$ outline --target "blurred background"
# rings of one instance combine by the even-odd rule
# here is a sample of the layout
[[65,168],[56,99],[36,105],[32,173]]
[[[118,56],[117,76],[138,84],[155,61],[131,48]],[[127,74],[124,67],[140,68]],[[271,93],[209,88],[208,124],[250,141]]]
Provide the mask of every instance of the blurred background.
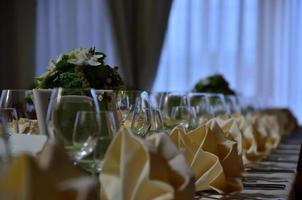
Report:
[[222,74],[234,90],[241,95],[255,97],[265,104],[275,106],[289,107],[301,121],[302,117],[302,45],[302,1],[296,0],[118,0],[0,0],[0,18],[1,22],[0,37],[0,88],[30,88],[35,77],[46,71],[50,59],[55,59],[62,53],[80,47],[90,48],[95,47],[107,55],[107,63],[112,66],[118,66],[121,74],[128,86],[133,89],[143,89],[157,91],[191,91],[196,83],[201,79],[214,74]]

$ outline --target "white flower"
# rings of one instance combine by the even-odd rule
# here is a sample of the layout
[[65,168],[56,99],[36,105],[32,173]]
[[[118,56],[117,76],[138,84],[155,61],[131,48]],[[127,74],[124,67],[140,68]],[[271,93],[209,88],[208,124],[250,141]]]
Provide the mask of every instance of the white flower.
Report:
[[98,63],[98,59],[102,57],[102,55],[93,55],[90,53],[88,49],[83,48],[79,48],[74,50],[69,53],[69,58],[67,62],[76,65],[86,65],[97,66],[101,64],[99,61]]

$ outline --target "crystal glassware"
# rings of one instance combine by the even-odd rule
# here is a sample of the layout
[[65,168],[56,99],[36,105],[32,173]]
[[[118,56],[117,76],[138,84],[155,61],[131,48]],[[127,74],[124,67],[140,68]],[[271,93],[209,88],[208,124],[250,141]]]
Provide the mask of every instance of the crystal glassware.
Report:
[[125,126],[128,126],[129,128],[131,122],[128,120],[133,116],[131,116],[134,110],[134,108],[137,97],[139,97],[141,93],[141,91],[131,90],[124,90],[120,91],[117,91],[116,94],[116,104],[117,118],[119,122],[120,125],[125,125],[125,123],[129,123]]
[[189,93],[188,97],[190,106],[194,108],[196,113],[196,117],[197,122],[195,122],[199,125],[201,125],[208,121],[209,119],[213,117],[213,113],[211,112],[211,108],[209,102],[209,98],[208,100],[207,94],[201,93]]
[[194,107],[188,106],[176,106],[172,108],[171,119],[173,121],[178,125],[181,125],[188,130],[190,130],[196,128],[197,124],[196,123],[196,113]]
[[77,149],[74,156],[76,163],[77,164],[86,170],[92,173],[98,173],[101,171],[103,163],[103,159],[107,149],[113,138],[116,133],[116,124],[113,112],[107,111],[101,111],[99,120],[101,121],[101,127],[102,128],[98,129],[96,120],[95,113],[90,111],[79,111],[76,118],[74,127],[73,136],[73,144]]
[[[77,143],[74,143],[74,128],[76,119],[81,120],[77,113],[80,111],[92,112],[95,120],[92,120],[93,119],[91,115],[89,117],[91,120],[89,123],[89,128],[93,127],[93,131],[91,131],[90,136],[93,138],[97,138],[100,131],[101,126],[99,105],[98,103],[97,96],[94,89],[69,89],[57,88],[52,91],[51,97],[48,108],[47,117],[48,134],[51,140],[55,140],[62,145],[73,160],[79,159],[78,154],[79,148]],[[90,142],[87,136],[87,143],[92,144],[94,142]],[[91,144],[91,149],[93,146]]]

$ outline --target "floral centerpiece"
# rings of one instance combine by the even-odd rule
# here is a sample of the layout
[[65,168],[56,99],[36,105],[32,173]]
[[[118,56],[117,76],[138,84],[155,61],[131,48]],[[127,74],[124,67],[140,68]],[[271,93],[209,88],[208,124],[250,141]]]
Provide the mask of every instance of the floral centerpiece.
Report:
[[69,53],[60,55],[58,59],[50,61],[50,63],[47,72],[42,75],[36,79],[36,88],[43,89],[47,89],[59,87],[68,88],[84,88],[107,89],[125,89],[125,86],[117,70],[117,66],[113,68],[105,63],[105,59],[106,55],[101,52],[97,52],[94,47],[89,49],[83,48],[79,48],[71,51]]
[[[95,48],[85,49],[87,48],[78,48],[61,55],[55,60],[51,60],[47,71],[41,76],[36,78],[35,87],[37,89],[50,89],[60,87],[67,89],[86,89],[91,88],[98,89],[121,90],[127,89],[117,70],[117,67],[112,67],[106,64],[105,61],[106,56],[104,53],[96,51]],[[50,91],[36,90],[34,92],[35,105],[39,124],[39,129],[41,133],[46,133],[47,131],[45,119],[46,117],[47,108],[50,96]],[[110,97],[103,95],[100,104],[103,110],[107,108]]]

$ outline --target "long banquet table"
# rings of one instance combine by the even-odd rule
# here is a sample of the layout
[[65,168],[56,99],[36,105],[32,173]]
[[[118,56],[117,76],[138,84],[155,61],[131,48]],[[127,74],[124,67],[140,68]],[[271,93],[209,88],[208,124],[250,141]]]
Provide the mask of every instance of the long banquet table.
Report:
[[[294,193],[298,191],[294,191],[294,181],[297,173],[297,165],[299,161],[299,157],[300,147],[302,143],[302,127],[294,132],[290,137],[282,139],[278,147],[271,155],[264,159],[254,164],[247,166],[244,175],[243,183],[244,189],[241,193],[237,194],[229,195],[221,195],[216,193],[210,192],[203,192],[196,196],[195,199],[246,199],[294,199]],[[302,184],[301,187],[302,190]]]

